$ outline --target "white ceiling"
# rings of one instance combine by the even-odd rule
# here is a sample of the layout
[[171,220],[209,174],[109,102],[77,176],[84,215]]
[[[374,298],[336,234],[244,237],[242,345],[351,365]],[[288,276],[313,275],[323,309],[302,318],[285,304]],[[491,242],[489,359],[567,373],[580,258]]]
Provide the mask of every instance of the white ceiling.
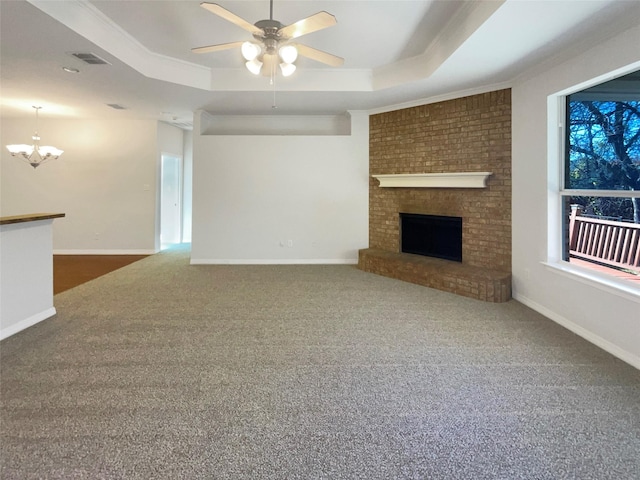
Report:
[[[544,62],[551,62],[577,51],[640,21],[640,0],[473,0],[354,0],[274,0],[274,18],[286,25],[325,9],[338,19],[335,26],[298,38],[299,42],[345,58],[344,65],[336,69],[302,57],[297,63],[298,69],[292,77],[277,77],[273,87],[267,77],[254,77],[245,69],[239,49],[198,55],[191,52],[192,47],[251,39],[250,33],[201,8],[198,0],[64,0],[0,0],[0,68],[2,117],[33,116],[32,105],[42,105],[41,115],[74,117],[119,116],[159,119],[187,126],[198,108],[222,115],[307,114],[334,114],[352,110],[382,111],[391,107],[416,104],[456,92],[471,92],[508,86],[518,76]],[[269,0],[216,0],[220,5],[252,23],[269,17]],[[73,52],[91,52],[107,60],[111,65],[87,65],[69,54]],[[64,66],[80,69],[80,74],[65,73]],[[126,110],[114,110],[106,104],[121,104]]]

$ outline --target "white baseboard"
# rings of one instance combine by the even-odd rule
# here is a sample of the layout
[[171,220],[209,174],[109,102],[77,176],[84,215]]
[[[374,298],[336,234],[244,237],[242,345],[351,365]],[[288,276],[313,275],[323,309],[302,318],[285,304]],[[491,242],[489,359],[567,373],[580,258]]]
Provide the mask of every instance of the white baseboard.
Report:
[[56,314],[56,310],[54,306],[20,321],[0,330],[0,340],[3,340],[17,333],[42,321]]
[[564,327],[588,341],[634,367],[640,370],[640,357],[625,350],[613,343],[599,336],[538,303],[522,295],[515,294],[513,298]]
[[57,250],[53,249],[53,255],[151,255],[159,252],[159,250],[135,249],[124,249],[120,250],[116,249],[86,249],[73,250],[75,249],[67,250]]
[[358,263],[358,259],[196,259],[192,258],[189,263],[192,265],[354,265]]

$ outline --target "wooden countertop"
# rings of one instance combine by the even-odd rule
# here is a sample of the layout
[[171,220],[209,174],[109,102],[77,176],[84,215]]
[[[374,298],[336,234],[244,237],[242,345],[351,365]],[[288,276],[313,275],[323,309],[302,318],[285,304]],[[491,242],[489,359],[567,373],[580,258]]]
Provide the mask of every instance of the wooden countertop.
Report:
[[30,214],[10,216],[0,217],[0,225],[1,225],[30,222],[35,221],[51,219],[65,217],[65,213],[33,213],[35,214]]

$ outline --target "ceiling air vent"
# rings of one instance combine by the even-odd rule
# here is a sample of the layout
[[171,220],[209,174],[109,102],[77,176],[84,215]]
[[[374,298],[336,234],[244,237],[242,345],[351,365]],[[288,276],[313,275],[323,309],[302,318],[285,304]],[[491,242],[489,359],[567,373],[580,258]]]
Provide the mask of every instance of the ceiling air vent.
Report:
[[88,64],[95,65],[110,65],[110,63],[98,56],[92,53],[72,53],[71,55]]
[[114,109],[118,110],[122,110],[126,109],[126,107],[118,104],[105,104],[108,106]]

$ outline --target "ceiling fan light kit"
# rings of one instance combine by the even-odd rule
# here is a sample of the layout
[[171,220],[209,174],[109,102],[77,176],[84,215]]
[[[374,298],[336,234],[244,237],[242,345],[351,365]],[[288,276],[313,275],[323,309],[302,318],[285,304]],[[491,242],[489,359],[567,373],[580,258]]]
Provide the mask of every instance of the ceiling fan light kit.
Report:
[[255,75],[259,75],[262,67],[263,66],[263,62],[259,61],[256,57],[252,60],[248,61],[245,63],[246,67],[251,73]]
[[279,48],[279,54],[284,63],[293,64],[296,60],[298,56],[297,49],[292,45],[286,45]]
[[[271,57],[275,56],[275,49],[268,49],[266,53],[262,56],[263,61],[259,61],[263,49],[258,44],[248,41],[242,44],[241,51],[243,56],[246,61],[245,66],[252,74],[257,75],[261,73],[262,67],[265,62],[264,60],[265,56],[270,55]],[[298,54],[296,48],[292,45],[284,45],[278,49],[278,54],[283,61],[279,64],[282,73],[285,77],[290,76],[296,70],[296,66],[292,64],[297,58]],[[274,50],[274,52],[269,51]]]
[[243,56],[247,61],[251,61],[257,58],[261,52],[261,48],[258,44],[247,41],[242,44],[241,51]]
[[[304,56],[313,60],[335,67],[341,66],[344,62],[342,58],[305,45],[288,43],[293,39],[337,24],[334,16],[326,12],[322,11],[287,26],[273,19],[273,0],[270,0],[270,18],[252,24],[215,3],[204,2],[200,4],[203,8],[236,25],[250,32],[256,41],[235,42],[192,48],[193,53],[208,53],[241,46],[241,54],[246,61],[245,66],[254,75],[262,74],[273,78],[275,71],[275,63],[279,64],[283,76],[288,76],[294,73],[296,69],[295,62],[299,56]],[[278,62],[278,56],[282,61]]]
[[297,66],[291,63],[284,63],[284,62],[279,65],[281,69],[282,74],[285,78],[291,75],[295,72]]

